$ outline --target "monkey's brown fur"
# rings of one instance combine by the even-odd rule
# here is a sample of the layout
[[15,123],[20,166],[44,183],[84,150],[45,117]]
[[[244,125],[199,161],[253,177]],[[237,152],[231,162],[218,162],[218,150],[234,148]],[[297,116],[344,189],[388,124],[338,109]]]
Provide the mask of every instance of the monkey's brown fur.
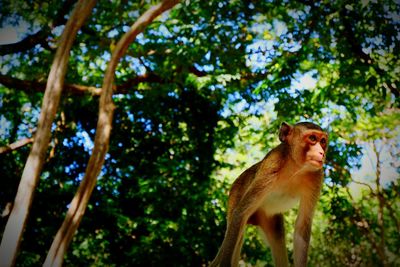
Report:
[[323,164],[325,160],[327,145],[327,134],[317,125],[307,122],[302,122],[293,126],[283,123],[280,129],[279,136],[281,143],[267,154],[264,159],[247,169],[236,179],[231,188],[228,203],[227,228],[223,242],[217,255],[210,266],[237,266],[243,241],[243,235],[246,224],[253,224],[259,226],[267,239],[272,251],[275,266],[288,266],[288,260],[285,242],[285,234],[282,213],[288,210],[299,201],[300,205],[295,227],[294,238],[294,267],[306,266],[313,213],[319,196],[323,177]]

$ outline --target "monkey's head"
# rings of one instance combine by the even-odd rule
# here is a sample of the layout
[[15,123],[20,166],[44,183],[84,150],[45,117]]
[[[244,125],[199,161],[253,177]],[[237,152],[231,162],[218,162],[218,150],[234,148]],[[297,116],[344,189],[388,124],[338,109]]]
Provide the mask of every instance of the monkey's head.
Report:
[[279,133],[279,137],[280,141],[288,146],[289,155],[298,165],[309,167],[314,170],[321,170],[325,161],[328,144],[328,134],[319,126],[310,122],[301,122],[292,126],[284,122],[281,126]]

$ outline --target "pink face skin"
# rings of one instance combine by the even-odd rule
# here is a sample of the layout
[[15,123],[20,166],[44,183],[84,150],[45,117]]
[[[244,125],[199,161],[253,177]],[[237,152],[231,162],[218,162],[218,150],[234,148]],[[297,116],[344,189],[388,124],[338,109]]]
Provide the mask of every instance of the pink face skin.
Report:
[[311,130],[307,131],[304,135],[304,140],[307,144],[307,148],[306,161],[316,168],[321,169],[324,163],[325,159],[325,154],[327,146],[327,135],[324,133],[319,131]]

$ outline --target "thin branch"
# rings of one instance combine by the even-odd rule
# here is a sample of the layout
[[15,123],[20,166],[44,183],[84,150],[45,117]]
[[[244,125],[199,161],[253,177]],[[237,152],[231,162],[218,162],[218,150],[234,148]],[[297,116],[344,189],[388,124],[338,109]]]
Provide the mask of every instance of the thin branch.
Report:
[[26,51],[34,47],[39,44],[46,49],[50,48],[48,44],[47,39],[53,28],[60,25],[64,24],[66,21],[64,17],[68,13],[72,6],[76,1],[74,0],[66,0],[63,4],[59,11],[55,14],[54,19],[50,26],[46,26],[37,32],[24,38],[24,39],[18,42],[11,44],[0,45],[0,55],[3,55]]
[[[38,92],[44,92],[46,87],[46,81],[28,80],[23,80],[5,75],[0,75],[0,83],[7,87],[23,91],[27,93]],[[171,80],[167,80],[156,74],[152,73],[145,73],[145,74],[137,76],[129,80],[124,83],[119,85],[113,86],[114,93],[121,94],[126,94],[134,92],[134,87],[141,83],[164,83],[171,82]],[[65,93],[71,93],[77,95],[90,94],[94,96],[100,96],[101,92],[101,88],[90,86],[81,85],[75,84],[64,84],[63,91]]]
[[380,153],[374,141],[373,144],[373,150],[375,154],[376,158],[376,177],[375,181],[376,185],[376,197],[378,201],[379,205],[378,210],[378,225],[380,229],[380,246],[383,253],[384,258],[382,258],[383,262],[382,261],[383,266],[386,266],[386,261],[387,263],[385,252],[385,232],[384,213],[385,199],[383,195],[381,186],[380,182],[381,176],[381,168]]
[[[27,80],[23,80],[9,76],[0,74],[0,83],[7,87],[23,91],[29,93],[35,92],[39,92],[43,93],[46,87],[47,81]],[[95,95],[100,95],[101,89],[96,87],[88,86],[73,84],[64,84],[63,91],[69,93],[78,94],[76,95],[81,95],[85,93],[89,93]]]
[[362,185],[368,187],[370,191],[371,194],[374,195],[375,195],[374,190],[371,186],[371,185],[368,184],[363,182],[352,179],[351,181],[356,184]]
[[[0,83],[9,88],[13,88],[19,90],[29,93],[36,92],[44,92],[46,85],[46,81],[27,80],[23,80],[0,74]],[[155,83],[163,83],[167,81],[157,75],[152,73],[148,74],[146,74],[135,77],[120,85],[114,86],[113,87],[114,92],[120,94],[126,94],[132,92],[130,89],[136,86],[140,83],[150,82]],[[63,92],[67,93],[71,93],[77,95],[90,94],[96,96],[100,96],[101,92],[101,88],[90,86],[81,85],[75,84],[64,84]]]
[[114,86],[114,93],[122,94],[131,93],[137,90],[131,90],[135,87],[140,83],[161,83],[159,84],[170,82],[173,80],[167,80],[156,74],[152,73],[145,73],[145,74],[137,76],[129,80],[122,84]]
[[43,166],[51,135],[51,127],[56,114],[62,91],[71,48],[78,31],[83,24],[86,18],[90,15],[96,0],[79,0],[72,13],[67,23],[61,36],[59,45],[56,52],[50,71],[43,100],[36,133],[34,141],[23,171],[18,188],[14,203],[3,234],[0,246],[0,257],[2,266],[14,266],[24,230],[26,225],[34,194],[40,175]]
[[115,77],[115,71],[120,59],[125,53],[129,45],[154,19],[165,11],[175,6],[180,1],[174,0],[165,0],[146,11],[132,26],[128,32],[126,32],[118,42],[114,50],[106,70],[103,82],[99,104],[99,113],[93,150],[86,169],[84,177],[72,201],[64,221],[57,233],[46,258],[44,266],[61,266],[62,264],[64,255],[84,215],[89,199],[96,184],[98,175],[99,175],[104,162],[106,153],[108,149],[110,136],[111,132],[113,115],[115,107],[112,100],[113,89],[113,85]]
[[33,137],[31,137],[27,138],[21,139],[11,144],[1,147],[0,148],[0,154],[7,153],[16,150],[33,142]]
[[354,210],[354,214],[350,218],[353,222],[365,235],[368,239],[369,239],[370,243],[377,252],[379,257],[383,260],[385,258],[384,251],[381,250],[381,248],[378,243],[371,231],[370,225],[371,225],[367,220],[367,219],[362,216],[362,212],[360,208],[358,207],[356,202],[355,202],[351,193],[348,187],[345,188],[345,189],[352,203],[352,206]]
[[50,31],[46,29],[47,30],[41,30],[31,35],[16,43],[9,44],[5,44],[0,46],[0,55],[5,55],[19,52],[23,52],[28,50],[34,47],[39,44],[43,47],[49,49],[48,43],[47,43],[46,39],[49,34]]
[[[138,84],[143,83],[158,83],[160,84],[172,82],[172,79],[166,79],[154,73],[145,73],[145,74],[137,76],[119,85],[113,85],[114,94],[128,94],[133,92]],[[23,80],[9,76],[0,74],[0,83],[9,88],[23,91],[27,93],[38,92],[43,93],[46,86],[46,81],[28,80]],[[64,84],[63,93],[70,93],[76,95],[90,94],[94,96],[100,96],[101,92],[101,88],[97,87],[75,84]],[[265,73],[246,73],[241,75],[241,80],[263,80],[270,72]],[[199,70],[194,67],[190,67],[189,71],[200,78],[211,74]]]

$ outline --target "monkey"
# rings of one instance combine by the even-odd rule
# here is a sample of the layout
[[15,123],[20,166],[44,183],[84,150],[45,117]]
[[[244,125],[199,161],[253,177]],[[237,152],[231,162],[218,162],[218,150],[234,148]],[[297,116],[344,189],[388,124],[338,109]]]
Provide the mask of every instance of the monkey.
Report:
[[279,130],[279,139],[281,143],[270,151],[263,159],[246,170],[233,182],[229,193],[227,215],[227,227],[222,244],[215,258],[211,263],[209,267],[222,266],[237,266],[240,259],[240,253],[243,242],[245,228],[247,224],[259,226],[271,249],[274,265],[278,267],[284,267],[289,265],[285,241],[285,234],[283,213],[299,203],[298,213],[296,218],[293,243],[294,251],[293,257],[295,267],[307,266],[307,259],[313,215],[321,190],[323,178],[323,166],[326,156],[328,140],[328,134],[319,126],[310,122],[300,122],[294,125],[283,122]]

